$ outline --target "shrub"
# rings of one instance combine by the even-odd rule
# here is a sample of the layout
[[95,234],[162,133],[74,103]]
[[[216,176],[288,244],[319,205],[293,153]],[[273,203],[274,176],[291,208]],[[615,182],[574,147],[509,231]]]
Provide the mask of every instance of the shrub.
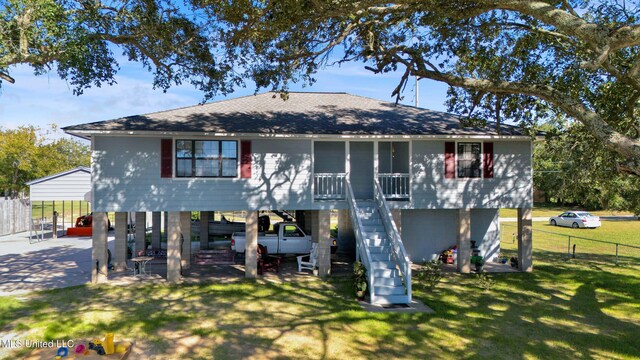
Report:
[[418,280],[425,284],[426,288],[431,291],[435,288],[440,281],[442,277],[442,260],[432,260],[430,261],[424,261],[422,268],[417,274]]
[[494,284],[495,280],[490,277],[486,272],[482,271],[476,275],[478,280],[478,283],[481,288],[485,290],[489,290]]
[[356,261],[353,268],[354,272],[354,281],[353,285],[355,291],[366,291],[367,287],[367,271],[365,266],[360,262]]

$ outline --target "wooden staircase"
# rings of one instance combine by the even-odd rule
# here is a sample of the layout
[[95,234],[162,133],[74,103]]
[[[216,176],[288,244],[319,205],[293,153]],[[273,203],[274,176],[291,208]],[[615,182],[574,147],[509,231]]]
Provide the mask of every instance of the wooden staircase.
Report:
[[374,299],[373,303],[380,304],[406,304],[410,303],[410,298],[404,285],[402,277],[398,269],[397,263],[393,256],[391,243],[387,235],[378,210],[375,203],[367,201],[358,201],[358,205],[359,211],[358,216],[361,220],[362,226],[362,233],[364,236],[364,245],[368,248],[371,255],[371,270],[373,271],[374,279],[373,287]]

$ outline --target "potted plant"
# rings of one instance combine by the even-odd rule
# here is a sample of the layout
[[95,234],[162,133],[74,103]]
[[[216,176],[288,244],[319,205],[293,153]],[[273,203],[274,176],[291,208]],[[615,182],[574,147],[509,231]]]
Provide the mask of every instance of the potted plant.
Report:
[[364,265],[361,262],[357,261],[354,264],[354,282],[353,284],[358,300],[363,300],[365,296],[367,288],[367,271]]
[[513,267],[517,267],[518,265],[518,261],[517,257],[511,257],[510,261],[510,265]]
[[485,260],[481,257],[475,260],[476,272],[479,273],[483,272],[485,263]]

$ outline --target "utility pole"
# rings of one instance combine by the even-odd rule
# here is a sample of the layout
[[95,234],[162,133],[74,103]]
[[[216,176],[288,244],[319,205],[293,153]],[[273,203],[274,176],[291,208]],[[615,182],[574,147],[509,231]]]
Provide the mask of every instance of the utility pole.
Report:
[[418,76],[415,76],[415,107],[419,107],[419,87],[418,83],[419,79]]

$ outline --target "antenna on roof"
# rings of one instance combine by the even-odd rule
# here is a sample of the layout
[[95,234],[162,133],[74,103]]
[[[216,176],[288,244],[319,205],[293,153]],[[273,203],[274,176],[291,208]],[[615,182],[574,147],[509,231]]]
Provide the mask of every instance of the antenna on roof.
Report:
[[415,107],[419,107],[419,84],[418,86],[419,77],[417,76],[415,76]]

